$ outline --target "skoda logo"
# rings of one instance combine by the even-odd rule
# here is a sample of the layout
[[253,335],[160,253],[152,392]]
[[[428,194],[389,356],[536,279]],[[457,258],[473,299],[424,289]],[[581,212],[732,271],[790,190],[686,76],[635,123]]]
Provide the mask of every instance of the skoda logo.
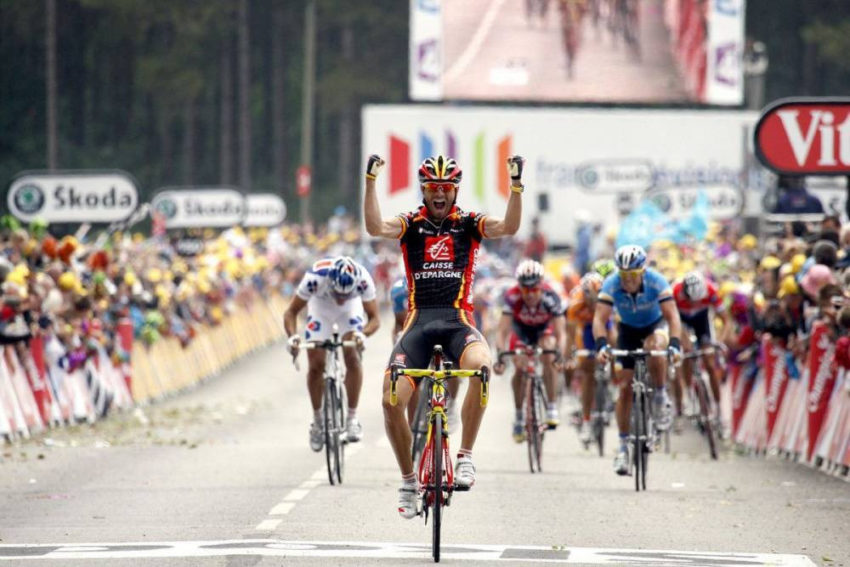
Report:
[[156,205],[156,210],[164,215],[167,219],[171,219],[175,217],[177,213],[177,206],[173,200],[169,199],[163,199],[158,201]]
[[15,193],[14,198],[14,204],[23,214],[33,214],[41,210],[45,203],[45,196],[43,191],[39,186],[32,184],[21,185]]
[[599,175],[596,169],[589,167],[588,168],[581,170],[579,174],[579,183],[586,188],[595,188],[599,181]]

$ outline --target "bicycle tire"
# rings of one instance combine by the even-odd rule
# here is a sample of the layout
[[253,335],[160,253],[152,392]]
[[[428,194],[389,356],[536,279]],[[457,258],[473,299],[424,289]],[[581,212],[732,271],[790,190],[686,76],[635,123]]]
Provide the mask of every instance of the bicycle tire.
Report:
[[335,399],[335,413],[336,435],[337,439],[336,446],[336,466],[335,468],[338,484],[342,484],[344,475],[345,455],[345,448],[346,442],[343,441],[343,437],[347,435],[346,424],[346,417],[345,413],[347,408],[345,391],[341,384],[337,382],[335,388],[336,392]]
[[597,376],[596,383],[595,402],[595,410],[593,422],[593,434],[598,447],[599,456],[604,457],[605,414],[607,402],[607,383],[603,380],[599,380]]
[[441,528],[443,497],[442,499],[443,483],[443,433],[442,416],[438,414],[434,418],[432,437],[433,441],[433,467],[431,483],[433,492],[432,503],[432,554],[435,562],[440,562],[440,550]]
[[537,472],[542,472],[542,454],[545,437],[545,433],[548,429],[548,425],[545,421],[544,417],[546,414],[546,397],[544,392],[542,379],[539,377],[534,382],[535,386],[536,396],[535,400],[537,405],[538,425],[536,460],[537,468]]
[[642,394],[638,393],[634,395],[634,402],[632,410],[633,444],[633,472],[635,480],[635,491],[641,491],[641,474],[644,462],[643,454],[645,450],[644,442],[645,432],[644,409],[643,405],[644,401]]
[[537,472],[538,457],[539,447],[540,417],[538,413],[538,406],[535,399],[536,393],[533,382],[533,378],[526,376],[525,378],[527,391],[525,396],[526,408],[526,438],[529,467],[531,473]]
[[694,384],[698,400],[700,415],[700,424],[702,432],[705,436],[709,447],[709,452],[712,459],[717,460],[718,456],[715,437],[711,421],[711,406],[706,385],[701,376],[694,376]]
[[417,388],[418,401],[411,426],[412,439],[411,454],[413,463],[418,463],[423,452],[427,438],[428,418],[428,407],[429,399],[426,388],[421,388],[421,392]]
[[334,422],[335,416],[336,393],[332,380],[325,378],[325,394],[323,402],[323,410],[326,460],[329,480],[331,485],[336,485],[336,463],[337,453],[335,445],[339,442],[336,434]]

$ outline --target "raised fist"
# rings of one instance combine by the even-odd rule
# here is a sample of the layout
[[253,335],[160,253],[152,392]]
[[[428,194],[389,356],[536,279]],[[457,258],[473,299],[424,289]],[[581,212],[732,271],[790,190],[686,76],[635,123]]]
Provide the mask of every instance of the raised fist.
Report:
[[510,176],[513,182],[520,182],[522,177],[522,173],[525,161],[522,157],[518,155],[514,155],[507,159],[507,165]]
[[368,159],[366,169],[366,178],[372,180],[376,179],[379,174],[382,167],[384,166],[385,162],[380,156],[376,154],[372,154]]

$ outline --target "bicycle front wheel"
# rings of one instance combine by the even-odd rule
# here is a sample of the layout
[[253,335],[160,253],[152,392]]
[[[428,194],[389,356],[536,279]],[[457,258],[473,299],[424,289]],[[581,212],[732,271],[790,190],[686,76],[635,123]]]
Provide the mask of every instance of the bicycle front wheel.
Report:
[[699,406],[699,420],[701,429],[706,438],[709,448],[710,455],[713,460],[718,460],[718,455],[716,445],[715,433],[711,421],[711,403],[709,398],[708,389],[704,381],[702,376],[694,376],[694,384]]
[[435,562],[440,562],[440,550],[441,526],[443,499],[443,448],[444,442],[442,416],[437,414],[434,419],[432,436],[433,444],[433,466],[431,482],[433,491],[432,496],[432,554]]
[[325,393],[323,406],[325,445],[326,459],[329,481],[331,485],[337,484],[338,449],[339,441],[338,429],[336,423],[337,393],[332,379],[325,379]]
[[635,393],[632,411],[632,428],[633,452],[632,456],[633,468],[633,473],[635,480],[635,491],[641,491],[641,477],[644,472],[645,458],[646,421],[645,416],[645,399],[643,393]]
[[341,383],[337,382],[335,386],[336,393],[334,418],[337,435],[335,472],[337,480],[340,485],[343,481],[345,460],[345,450],[347,430],[346,429],[346,422],[347,400],[344,388]]
[[540,472],[542,442],[543,416],[538,390],[535,386],[535,382],[533,377],[526,377],[527,390],[526,393],[526,437],[528,453],[529,466],[531,473]]
[[598,447],[599,457],[604,456],[605,415],[607,402],[607,383],[603,380],[596,379],[595,399],[595,404],[593,424],[593,434]]

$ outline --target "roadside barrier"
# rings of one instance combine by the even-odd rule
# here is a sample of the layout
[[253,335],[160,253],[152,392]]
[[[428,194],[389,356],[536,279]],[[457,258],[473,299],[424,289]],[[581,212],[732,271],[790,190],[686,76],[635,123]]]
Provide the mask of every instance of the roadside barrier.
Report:
[[[732,430],[734,442],[741,448],[753,454],[779,455],[817,468],[830,474],[847,475],[850,467],[850,383],[846,361],[850,359],[849,342],[835,342],[830,336],[829,329],[820,321],[813,325],[805,360],[794,360],[783,344],[768,337],[764,338],[760,347],[761,363],[753,378],[749,395],[739,395],[736,402],[736,393],[746,389],[741,383],[741,372],[732,371],[726,387],[732,390],[733,408]],[[736,424],[735,412],[740,410],[740,406],[744,406],[740,419]]]
[[0,347],[0,435],[7,442],[29,437],[48,428],[77,423],[92,423],[107,416],[112,410],[124,410],[153,402],[196,385],[203,380],[218,374],[241,358],[282,338],[284,334],[281,322],[286,300],[275,293],[269,298],[252,300],[234,306],[218,325],[197,325],[194,337],[185,346],[174,336],[163,337],[149,345],[134,339],[132,323],[128,320],[121,320],[116,327],[119,355],[111,357],[100,344],[91,344],[70,353],[55,336],[35,336],[28,341]]

